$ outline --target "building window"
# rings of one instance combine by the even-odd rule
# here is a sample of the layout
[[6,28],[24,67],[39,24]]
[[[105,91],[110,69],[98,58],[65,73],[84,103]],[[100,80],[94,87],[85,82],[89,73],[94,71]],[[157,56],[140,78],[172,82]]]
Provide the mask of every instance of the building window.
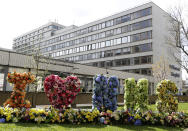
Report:
[[109,51],[105,51],[105,57],[109,57],[113,56],[113,53],[110,49]]
[[136,65],[140,64],[140,58],[139,57],[135,57],[134,60],[134,65]]
[[100,63],[100,67],[105,67],[105,62],[103,61],[101,62]]
[[97,62],[92,64],[94,67],[98,67],[98,63]]
[[121,55],[121,49],[118,49],[114,50],[115,54],[116,55]]
[[120,34],[121,32],[121,28],[116,28],[118,29],[114,29],[114,35]]
[[80,52],[84,51],[83,46],[80,47]]
[[141,64],[148,64],[152,63],[152,57],[150,56],[142,56],[141,59]]
[[96,44],[92,44],[92,49],[93,51],[96,47]]
[[122,43],[127,43],[128,41],[128,37],[122,37]]
[[117,66],[121,66],[121,60],[115,60],[115,65]]
[[133,47],[133,51],[134,53],[141,52],[151,51],[152,49],[152,44],[150,43],[146,44],[144,44],[136,46]]
[[178,77],[180,77],[180,74],[178,73],[171,72],[171,76]]
[[117,44],[121,44],[121,38],[118,38],[117,40]]
[[132,20],[131,19],[130,13],[129,15],[123,16],[121,17],[121,21],[122,23],[125,22]]
[[122,65],[128,66],[129,64],[130,66],[130,59],[122,59]]
[[105,23],[106,22],[102,23],[101,27],[104,28],[105,28]]
[[114,25],[120,24],[121,22],[121,17],[114,19]]
[[123,54],[130,54],[131,52],[130,47],[126,47],[128,48],[123,48],[122,51]]
[[110,39],[109,41],[106,41],[106,46],[111,46],[110,42],[111,43]]
[[105,42],[101,42],[101,48],[105,47]]
[[104,58],[104,52],[105,51],[101,52],[100,58]]

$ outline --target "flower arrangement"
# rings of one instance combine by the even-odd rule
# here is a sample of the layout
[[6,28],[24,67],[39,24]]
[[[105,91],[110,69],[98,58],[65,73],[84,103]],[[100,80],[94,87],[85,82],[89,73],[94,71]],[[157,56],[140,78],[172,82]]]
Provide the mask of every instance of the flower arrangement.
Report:
[[118,90],[117,92],[119,85],[119,81],[117,77],[113,76],[109,78],[108,81],[108,98],[111,103],[111,105],[110,103],[108,109],[112,111],[115,111],[117,108],[117,94]]
[[164,113],[162,112],[167,113],[177,112],[178,108],[178,100],[175,96],[176,93],[178,93],[178,89],[175,84],[175,83],[169,80],[163,80],[159,83],[158,84],[156,90],[156,94],[158,95],[158,99],[156,103],[157,108],[159,112]]
[[188,113],[182,112],[178,112],[166,113],[162,114],[157,112],[148,111],[141,113],[137,113],[135,114],[128,111],[121,110],[117,110],[113,112],[109,110],[101,112],[98,112],[100,111],[95,109],[93,110],[83,110],[85,109],[79,110],[67,109],[61,110],[61,111],[52,107],[51,107],[47,109],[27,108],[29,109],[23,108],[18,108],[0,107],[0,123],[10,122],[14,122],[14,123],[18,122],[39,123],[37,124],[44,123],[61,123],[80,124],[84,123],[93,124],[103,124],[107,125],[108,124],[113,125],[117,124],[146,125],[160,125],[169,126],[184,127],[188,127]]
[[144,78],[140,79],[139,79],[137,83],[137,90],[135,95],[136,97],[136,106],[135,110],[138,112],[143,112],[148,110],[148,80]]
[[56,75],[50,75],[45,78],[44,85],[45,92],[51,104],[56,108],[61,110],[68,107],[68,105],[69,105],[75,100],[76,96],[80,90],[80,80],[75,76],[68,76],[67,78],[63,79]]
[[97,75],[94,77],[94,81],[93,84],[94,82],[93,92],[92,101],[93,105],[92,107],[93,109],[96,108],[100,111],[101,111],[107,108],[108,107],[110,102],[108,98],[108,82],[106,77],[102,75]]
[[124,108],[125,110],[129,110],[130,112],[134,112],[136,104],[136,83],[134,78],[129,78],[125,80],[124,96]]
[[124,97],[124,109],[127,110],[128,110],[133,113],[134,112],[142,112],[147,111],[148,107],[148,80],[143,78],[138,80],[137,85],[134,78],[129,78],[125,80],[125,88],[124,92],[125,90]]
[[117,77],[113,76],[108,79],[104,76],[102,75],[98,75],[94,77],[94,86],[92,99],[93,105],[93,109],[96,108],[100,111],[109,110],[113,111],[117,109],[117,89],[119,85],[119,81],[118,81]]
[[7,79],[9,83],[13,83],[14,85],[13,91],[10,98],[6,100],[6,103],[5,101],[4,106],[9,106],[15,108],[20,107],[20,108],[24,107],[26,108],[30,108],[31,106],[30,102],[27,100],[25,100],[25,93],[26,95],[25,89],[27,84],[31,83],[35,80],[35,76],[30,73],[31,72],[27,73],[26,72],[24,73],[17,73],[16,71],[12,73],[8,73],[8,77]]

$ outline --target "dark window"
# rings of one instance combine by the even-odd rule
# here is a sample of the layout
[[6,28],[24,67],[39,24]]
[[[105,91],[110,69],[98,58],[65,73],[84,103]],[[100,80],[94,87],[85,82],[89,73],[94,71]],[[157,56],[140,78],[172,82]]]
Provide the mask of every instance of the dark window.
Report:
[[141,40],[150,39],[152,38],[152,31],[147,31],[149,32],[143,32],[139,34],[135,34],[131,36],[131,40],[132,42]]
[[146,44],[144,44],[136,46],[133,47],[133,51],[134,53],[139,52],[151,51],[152,49],[152,44],[150,43]]
[[104,53],[105,57],[109,57],[113,56],[113,52],[111,50],[109,51],[105,51],[105,55]]
[[129,15],[125,15],[127,16],[122,16],[121,19],[122,24],[124,22],[130,21],[131,20],[131,16]]
[[152,63],[152,57],[150,56],[142,56],[141,59],[141,64],[147,64]]
[[122,61],[122,65],[128,66],[129,64],[130,66],[130,59],[123,59]]
[[100,67],[105,67],[105,62],[100,62]]
[[141,63],[144,64],[148,63],[148,58],[146,57],[141,57]]
[[141,17],[146,16],[151,14],[151,6],[150,8],[144,9],[131,14],[131,19],[136,19]]
[[115,63],[116,66],[121,66],[121,60],[116,60]]
[[121,17],[114,19],[114,25],[120,24],[121,22]]
[[140,69],[136,69],[132,71],[135,72],[133,73],[140,74]]
[[97,63],[93,63],[94,68],[95,67],[98,67],[98,63],[96,62]]
[[134,65],[140,64],[140,58],[139,57],[135,57],[134,60]]
[[180,74],[172,72],[171,71],[171,76],[178,77],[180,77]]
[[107,62],[106,63],[107,68],[108,67],[112,67],[113,65],[113,61],[109,61]]

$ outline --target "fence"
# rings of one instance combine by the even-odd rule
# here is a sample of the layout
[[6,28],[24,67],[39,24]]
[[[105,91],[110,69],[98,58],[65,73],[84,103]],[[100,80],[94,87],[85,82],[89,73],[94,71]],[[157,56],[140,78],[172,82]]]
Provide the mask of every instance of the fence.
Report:
[[[45,93],[43,92],[38,92],[36,93],[32,92],[28,92],[26,95],[26,99],[27,99],[31,102],[32,106],[32,107],[36,107],[36,105],[49,105],[49,102]],[[73,105],[80,104],[91,104],[92,102],[92,93],[79,93],[76,98],[73,104]],[[5,101],[10,97],[11,93],[12,92],[8,92],[0,91],[0,105],[2,106]],[[178,96],[179,103],[180,102],[188,102],[188,96]],[[150,104],[154,104],[157,98],[157,96],[155,95],[151,96],[149,96],[149,102]],[[124,101],[124,96],[123,94],[119,94],[117,97],[118,104],[119,103],[123,103]]]

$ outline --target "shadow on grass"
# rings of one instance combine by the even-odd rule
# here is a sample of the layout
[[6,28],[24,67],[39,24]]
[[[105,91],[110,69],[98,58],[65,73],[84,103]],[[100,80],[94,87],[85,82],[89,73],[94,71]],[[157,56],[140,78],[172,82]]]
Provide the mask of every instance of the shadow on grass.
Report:
[[54,125],[56,128],[56,126],[60,126],[66,129],[70,129],[68,130],[75,128],[73,129],[78,129],[78,130],[82,128],[84,128],[84,130],[88,128],[93,129],[97,129],[99,130],[104,128],[105,130],[107,126],[107,128],[111,131],[112,130],[117,130],[115,129],[122,130],[120,129],[124,130],[139,131],[159,131],[157,130],[166,131],[183,131],[183,128],[172,127],[162,126],[154,126],[146,125],[142,126],[128,125],[111,125],[113,126],[108,125],[92,124],[79,124],[81,125],[68,124],[62,123],[64,124],[54,124],[56,123],[52,124],[48,123],[48,124],[43,123],[39,124],[33,123],[15,123],[16,126],[23,127],[31,127],[44,128],[48,128],[48,130],[51,126],[53,129]]
[[43,124],[31,123],[13,123],[17,126],[28,127],[37,127],[41,128],[46,127],[50,127],[51,125],[52,124],[48,124],[42,123]]
[[74,124],[75,125],[71,124],[57,124],[55,125],[61,126],[67,128],[94,128],[98,129],[107,127],[107,125],[104,125],[100,124],[102,125],[98,124],[82,124],[78,125]]
[[164,126],[160,126],[146,125],[139,126],[131,125],[112,125],[123,129],[124,129],[136,131],[159,131],[157,130],[166,131],[170,131],[168,130],[173,131],[183,131],[183,128],[171,127]]

